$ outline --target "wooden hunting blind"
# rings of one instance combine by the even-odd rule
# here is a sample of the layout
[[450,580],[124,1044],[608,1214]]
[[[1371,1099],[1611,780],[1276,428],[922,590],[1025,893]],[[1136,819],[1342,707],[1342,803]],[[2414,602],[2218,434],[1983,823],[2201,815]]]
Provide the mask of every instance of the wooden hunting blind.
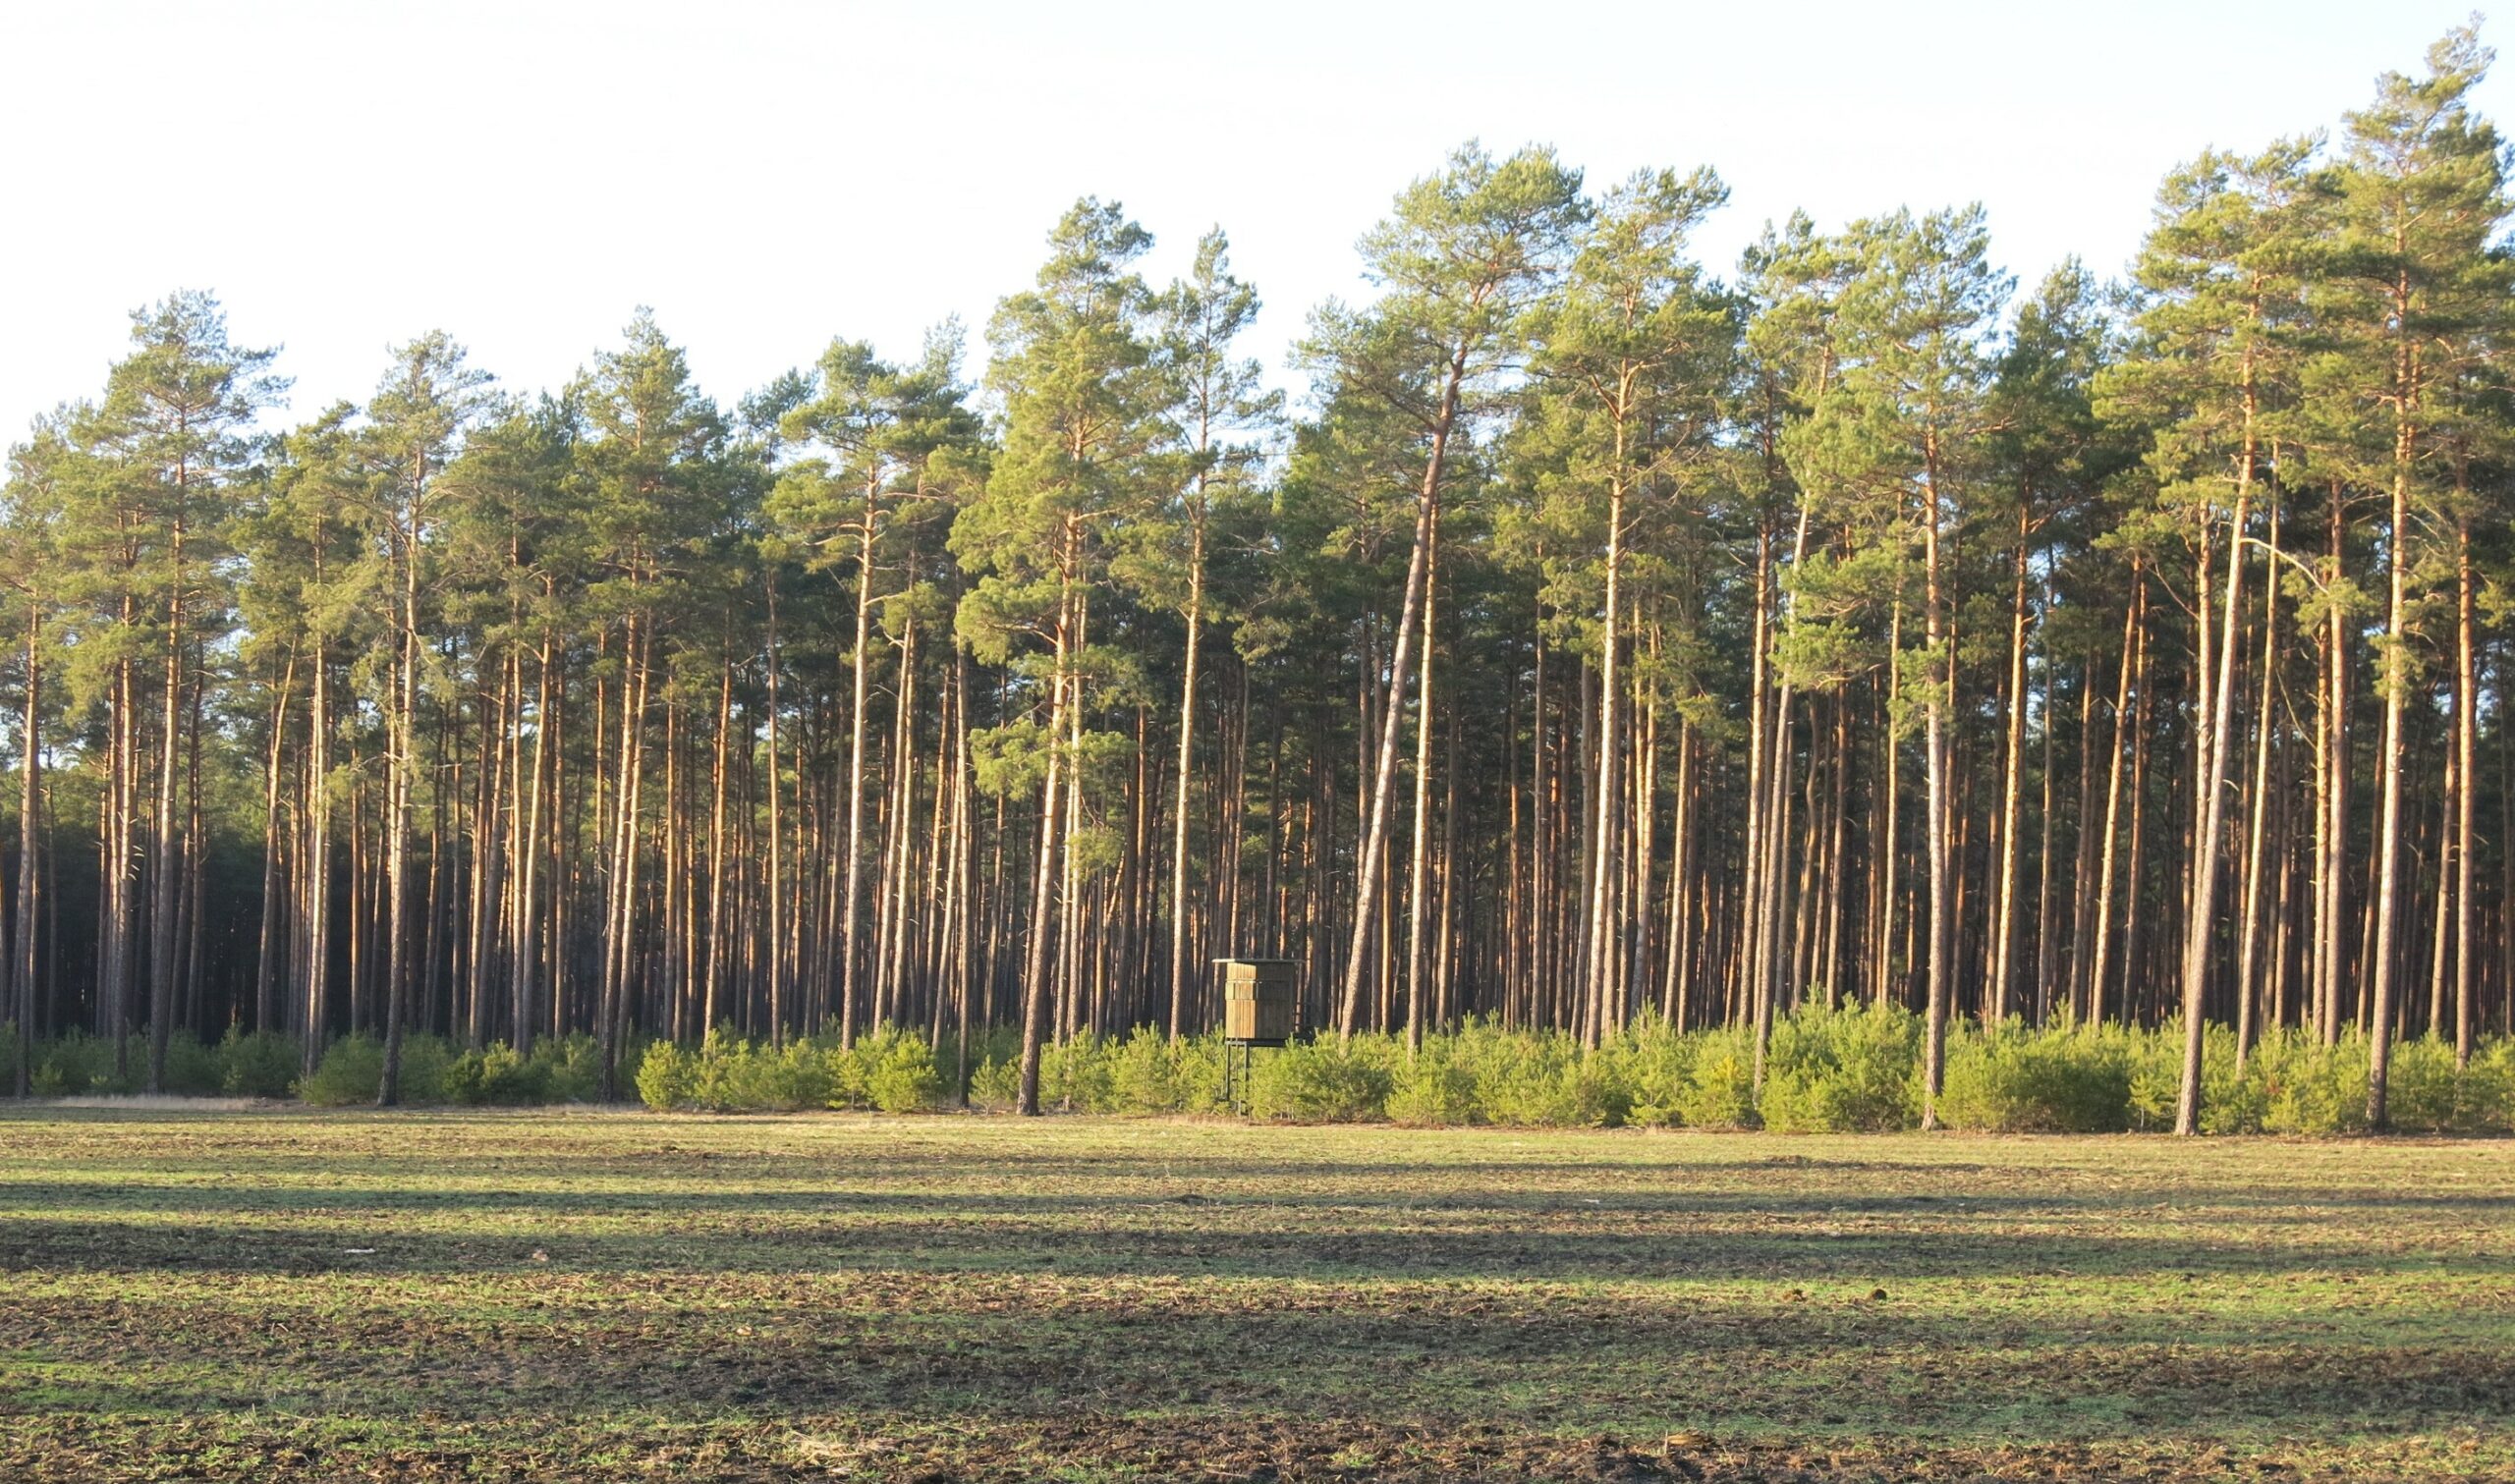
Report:
[[1237,1045],[1282,1047],[1296,1033],[1298,1005],[1293,961],[1285,960],[1227,959],[1214,961],[1224,984],[1224,1040]]
[[1212,962],[1222,981],[1224,1010],[1222,1045],[1224,1101],[1235,1109],[1252,1072],[1256,1047],[1284,1048],[1299,1030],[1299,997],[1294,961],[1270,959],[1218,959]]

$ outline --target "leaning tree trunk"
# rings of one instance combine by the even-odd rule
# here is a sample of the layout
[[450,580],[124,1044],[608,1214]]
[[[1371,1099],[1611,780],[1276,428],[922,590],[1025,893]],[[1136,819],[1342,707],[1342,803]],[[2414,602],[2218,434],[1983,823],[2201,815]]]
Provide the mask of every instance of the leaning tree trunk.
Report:
[[1468,352],[1462,345],[1450,357],[1418,500],[1418,513],[1387,694],[1382,710],[1376,768],[1362,848],[1358,854],[1353,928],[1346,965],[1340,1017],[1340,1044],[1351,1041],[1361,1010],[1361,987],[1370,968],[1368,957],[1373,920],[1380,904],[1380,878],[1386,853],[1390,796],[1426,580],[1426,572],[1449,438],[1455,422]]
[[2182,1004],[2185,1043],[2175,1132],[2189,1136],[2199,1131],[2206,1030],[2206,993],[2213,934],[2228,758],[2233,749],[2232,711],[2236,654],[2239,649],[2245,527],[2248,522],[2254,453],[2250,387],[2248,383],[2245,445],[2239,456],[2236,493],[2228,533],[2222,617],[2217,637],[2216,671],[2208,742],[2204,756],[2199,816],[2193,836],[2192,882],[2182,976]]

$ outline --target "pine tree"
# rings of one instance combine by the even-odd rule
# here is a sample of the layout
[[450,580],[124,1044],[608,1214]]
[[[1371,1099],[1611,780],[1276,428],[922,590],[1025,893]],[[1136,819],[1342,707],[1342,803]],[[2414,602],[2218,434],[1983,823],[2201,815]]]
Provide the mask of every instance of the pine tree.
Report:
[[2185,1052],[2176,1131],[2198,1132],[2208,984],[2215,948],[2225,810],[2237,743],[2233,723],[2244,588],[2259,487],[2275,461],[2274,417],[2291,399],[2300,370],[2303,271],[2317,225],[2305,168],[2311,145],[2288,141],[2249,160],[2211,153],[2169,177],[2160,194],[2157,219],[2138,264],[2140,354],[2114,368],[2103,384],[2101,408],[2115,421],[2156,428],[2149,462],[2159,499],[2173,521],[2198,532],[2195,592],[2210,593],[2212,551],[2224,549],[2216,611],[2201,611],[2196,668],[2205,681],[2197,717],[2199,821],[2194,832],[2181,982]]
[[1303,355],[1321,378],[1385,405],[1416,427],[1424,446],[1414,532],[1375,754],[1366,786],[1370,800],[1358,855],[1352,936],[1344,965],[1338,1011],[1340,1037],[1351,1038],[1359,1020],[1389,830],[1388,813],[1403,719],[1414,671],[1428,644],[1420,630],[1442,490],[1455,440],[1484,415],[1497,380],[1521,356],[1520,317],[1560,273],[1572,231],[1583,214],[1579,174],[1560,165],[1548,150],[1530,147],[1499,161],[1472,143],[1454,153],[1444,171],[1417,182],[1398,195],[1392,214],[1361,241],[1368,275],[1385,291],[1381,300],[1360,314],[1332,304],[1321,311]]
[[2404,798],[2408,715],[2415,675],[2415,601],[2435,543],[2430,533],[2453,484],[2449,438],[2464,383],[2491,345],[2509,289],[2508,264],[2490,246],[2508,213],[2502,145],[2493,127],[2473,114],[2467,101],[2493,58],[2467,27],[2431,47],[2425,77],[2385,74],[2372,106],[2349,116],[2341,162],[2340,247],[2353,299],[2348,350],[2357,393],[2383,410],[2389,444],[2362,469],[2366,482],[2386,492],[2386,603],[2376,676],[2384,719],[2377,754],[2379,804],[2371,975],[2369,1126],[2386,1127],[2389,1056],[2401,1011]]
[[[1051,254],[1033,290],[1004,300],[989,330],[996,355],[987,378],[1003,404],[1002,448],[984,487],[953,528],[952,548],[978,580],[961,603],[956,623],[962,636],[987,663],[1007,664],[1024,645],[1045,645],[1046,666],[1023,665],[1028,686],[1045,686],[1041,719],[991,728],[980,747],[1000,760],[1021,753],[1012,770],[981,764],[1008,786],[1035,775],[1041,789],[1033,895],[1021,980],[1023,1040],[1019,1111],[1038,1113],[1038,1065],[1048,1006],[1059,868],[1077,825],[1071,806],[1086,722],[1082,656],[1089,639],[1089,604],[1107,562],[1112,523],[1147,498],[1150,455],[1159,433],[1160,376],[1148,338],[1149,294],[1132,266],[1152,241],[1114,204],[1086,199],[1069,211],[1049,237]],[[1069,921],[1076,906],[1070,884],[1063,901]]]

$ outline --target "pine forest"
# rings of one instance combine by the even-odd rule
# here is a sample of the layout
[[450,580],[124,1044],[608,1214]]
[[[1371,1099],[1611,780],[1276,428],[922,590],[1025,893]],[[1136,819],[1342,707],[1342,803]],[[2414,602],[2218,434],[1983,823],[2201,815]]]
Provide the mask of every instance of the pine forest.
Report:
[[1308,1033],[1420,1040],[1473,1022],[1599,1045],[1639,1022],[1730,1029],[1761,1060],[1795,1012],[1887,1004],[1920,1017],[1924,1125],[1965,1025],[2141,1026],[2185,1049],[2177,1127],[2202,1127],[2206,1037],[2364,1039],[2366,1124],[2382,1127],[2395,1048],[2428,1041],[2466,1061],[2515,1017],[2515,292],[2505,140],[2468,101],[2490,53],[2464,29],[2326,130],[2195,157],[2163,181],[2136,262],[2013,279],[1978,206],[1769,224],[1736,263],[1704,262],[1692,243],[1728,192],[1712,169],[1676,166],[1601,183],[1546,148],[1463,147],[1402,191],[1356,244],[1370,296],[1311,307],[1289,367],[1251,355],[1260,297],[1214,227],[1172,283],[1143,273],[1152,235],[1115,201],[1079,200],[981,330],[945,322],[914,350],[794,331],[800,369],[727,403],[701,392],[667,328],[643,310],[564,387],[506,385],[441,330],[391,349],[363,405],[291,407],[285,356],[235,342],[213,295],[182,290],[134,312],[126,355],[12,448],[0,509],[4,1009],[22,1096],[42,1039],[84,1033],[152,1091],[181,1048],[247,1031],[288,1036],[307,1072],[345,1036],[381,1045],[380,1101],[396,1102],[407,1037],[516,1049],[585,1035],[615,1096],[650,1042],[1011,1038],[1023,1111],[1038,1111],[1042,1056],[1078,1037],[1210,1032],[1216,957],[1292,960]]

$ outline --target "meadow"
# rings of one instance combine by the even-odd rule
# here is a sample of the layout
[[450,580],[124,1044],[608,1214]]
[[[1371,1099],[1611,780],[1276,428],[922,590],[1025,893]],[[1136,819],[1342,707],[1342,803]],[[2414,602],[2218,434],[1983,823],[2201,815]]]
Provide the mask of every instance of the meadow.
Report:
[[2515,1475],[2515,1162],[2505,1141],[1756,1133],[1309,1126],[1177,1118],[340,1111],[194,1104],[0,1110],[0,1478],[23,1480],[1104,1479],[2506,1479]]

